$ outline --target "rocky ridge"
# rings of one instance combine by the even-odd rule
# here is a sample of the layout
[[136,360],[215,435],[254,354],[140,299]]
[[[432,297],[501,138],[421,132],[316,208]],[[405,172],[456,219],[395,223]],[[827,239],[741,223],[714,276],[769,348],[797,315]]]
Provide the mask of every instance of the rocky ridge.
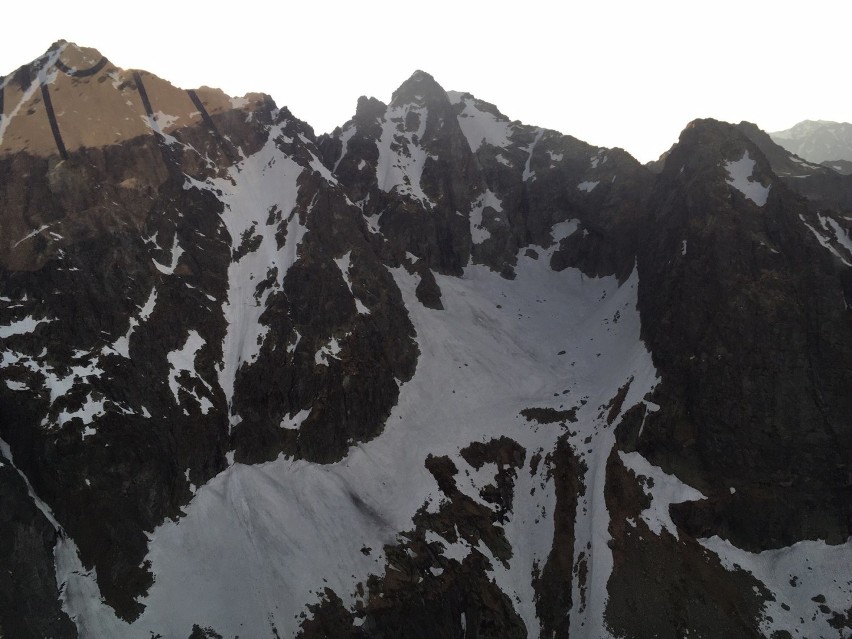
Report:
[[435,637],[718,635],[723,620],[726,636],[851,636],[852,581],[836,569],[852,559],[850,387],[852,380],[852,245],[846,184],[837,172],[791,156],[754,125],[696,120],[653,172],[619,149],[595,148],[569,136],[511,121],[495,107],[466,93],[448,92],[419,70],[386,103],[362,97],[351,120],[324,137],[259,93],[235,100],[209,88],[184,92],[149,74],[115,68],[99,52],[59,42],[41,58],[4,79],[0,140],[0,328],[1,489],[12,505],[0,527],[11,581],[0,581],[0,632],[16,636],[270,636]]

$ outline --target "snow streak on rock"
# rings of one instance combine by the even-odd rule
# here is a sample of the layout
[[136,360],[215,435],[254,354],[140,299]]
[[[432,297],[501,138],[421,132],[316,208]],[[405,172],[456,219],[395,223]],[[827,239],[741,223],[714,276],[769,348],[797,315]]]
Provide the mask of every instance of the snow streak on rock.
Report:
[[527,181],[535,178],[535,172],[531,170],[531,161],[537,145],[543,136],[545,131],[542,129],[538,129],[534,139],[527,148],[527,158],[523,174],[523,180]]
[[165,265],[160,263],[156,260],[153,260],[154,264],[158,271],[165,275],[173,275],[181,256],[184,252],[183,248],[179,245],[177,233],[175,233],[172,246],[170,251],[171,255],[170,265]]
[[359,314],[368,314],[371,312],[358,297],[354,293],[350,274],[351,262],[351,251],[349,251],[340,258],[333,259],[336,265],[337,265],[349,290],[355,301],[356,309]]
[[55,64],[63,50],[68,46],[63,44],[51,52],[44,58],[45,62],[40,68],[36,77],[24,92],[20,100],[9,110],[4,117],[0,118],[0,145],[2,145],[4,136],[11,122],[18,114],[23,106],[31,100],[37,91],[39,91],[43,85],[52,83],[55,79],[58,73],[55,68]]
[[[847,266],[852,266],[852,242],[842,229],[835,221],[828,217],[823,215],[818,215],[817,218],[820,224],[819,229],[808,222],[801,214],[800,218],[804,224],[812,233],[823,247],[829,251]],[[838,243],[842,248],[850,252],[850,256],[844,256],[838,248],[832,244],[833,241]]]
[[157,295],[156,289],[153,288],[148,299],[141,309],[138,318],[134,317],[130,317],[128,330],[126,334],[118,339],[110,346],[105,346],[102,350],[102,354],[106,354],[111,351],[129,359],[129,348],[130,338],[135,330],[140,324],[148,319],[153,311],[156,303]]
[[340,163],[347,154],[349,140],[357,133],[357,127],[353,124],[342,131],[340,139],[341,143],[341,151],[340,155],[336,161],[331,173],[335,173]]

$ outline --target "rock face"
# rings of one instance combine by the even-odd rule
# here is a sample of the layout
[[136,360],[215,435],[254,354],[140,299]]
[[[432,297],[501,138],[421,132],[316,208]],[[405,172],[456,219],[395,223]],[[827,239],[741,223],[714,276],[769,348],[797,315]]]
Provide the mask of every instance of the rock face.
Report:
[[660,162],[646,169],[622,150],[593,147],[569,136],[511,121],[495,107],[466,93],[447,92],[427,73],[416,71],[386,103],[362,97],[351,120],[323,137],[264,95],[231,98],[210,88],[185,91],[142,71],[119,70],[97,51],[58,41],[44,56],[1,80],[0,107],[0,537],[0,635],[12,637],[361,637],[852,636],[852,427],[852,251],[849,176],[791,155],[754,125],[695,120]]
[[847,246],[828,251],[819,244],[827,240],[815,230],[837,226],[840,239],[848,239],[847,222],[841,215],[820,214],[824,227],[812,219],[805,201],[795,196],[773,172],[759,149],[733,126],[699,120],[688,127],[669,159],[649,203],[656,237],[647,241],[639,255],[640,276],[647,285],[639,289],[639,312],[655,320],[644,323],[642,329],[662,379],[655,396],[666,409],[650,416],[635,446],[650,460],[701,488],[709,499],[676,509],[677,521],[696,536],[719,535],[744,548],[759,550],[792,544],[802,538],[819,538],[842,544],[849,535],[850,510],[847,450],[852,450],[850,376],[852,329],[843,281],[850,260]]

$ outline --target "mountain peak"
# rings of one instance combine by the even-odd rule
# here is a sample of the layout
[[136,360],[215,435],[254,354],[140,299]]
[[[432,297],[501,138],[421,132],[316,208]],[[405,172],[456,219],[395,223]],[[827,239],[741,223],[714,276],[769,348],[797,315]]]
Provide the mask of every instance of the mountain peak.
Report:
[[22,151],[33,155],[46,156],[57,154],[64,159],[78,149],[103,147],[141,136],[155,135],[163,139],[179,128],[207,122],[211,116],[236,108],[255,111],[272,103],[262,94],[251,94],[234,100],[217,89],[202,87],[196,90],[182,90],[148,72],[122,69],[113,64],[96,49],[58,39],[42,56],[18,69],[0,87],[0,155]]
[[75,43],[59,40],[50,47],[48,54],[52,52],[59,53],[55,65],[62,71],[71,76],[78,76],[93,75],[103,68],[109,61],[96,48],[79,46]]
[[396,106],[409,103],[425,103],[437,100],[444,102],[448,101],[446,92],[440,84],[436,82],[432,75],[421,70],[417,70],[392,94],[391,106]]

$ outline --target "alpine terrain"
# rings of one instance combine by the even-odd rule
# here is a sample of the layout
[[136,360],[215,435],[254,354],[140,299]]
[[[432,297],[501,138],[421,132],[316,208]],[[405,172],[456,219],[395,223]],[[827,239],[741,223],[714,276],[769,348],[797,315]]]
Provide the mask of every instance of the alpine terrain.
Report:
[[842,173],[848,174],[852,172],[852,123],[840,122],[804,120],[788,130],[770,133],[771,139],[789,151],[811,162],[821,163]]
[[387,103],[361,97],[350,120],[324,136],[261,93],[234,98],[207,87],[184,91],[147,72],[120,69],[95,50],[61,41],[0,81],[0,636],[5,638],[353,638],[852,637],[852,177],[797,157],[753,124],[695,120],[661,162],[645,167],[621,149],[599,148],[558,132],[511,121],[495,107],[467,93],[447,92],[428,74],[417,70]]

